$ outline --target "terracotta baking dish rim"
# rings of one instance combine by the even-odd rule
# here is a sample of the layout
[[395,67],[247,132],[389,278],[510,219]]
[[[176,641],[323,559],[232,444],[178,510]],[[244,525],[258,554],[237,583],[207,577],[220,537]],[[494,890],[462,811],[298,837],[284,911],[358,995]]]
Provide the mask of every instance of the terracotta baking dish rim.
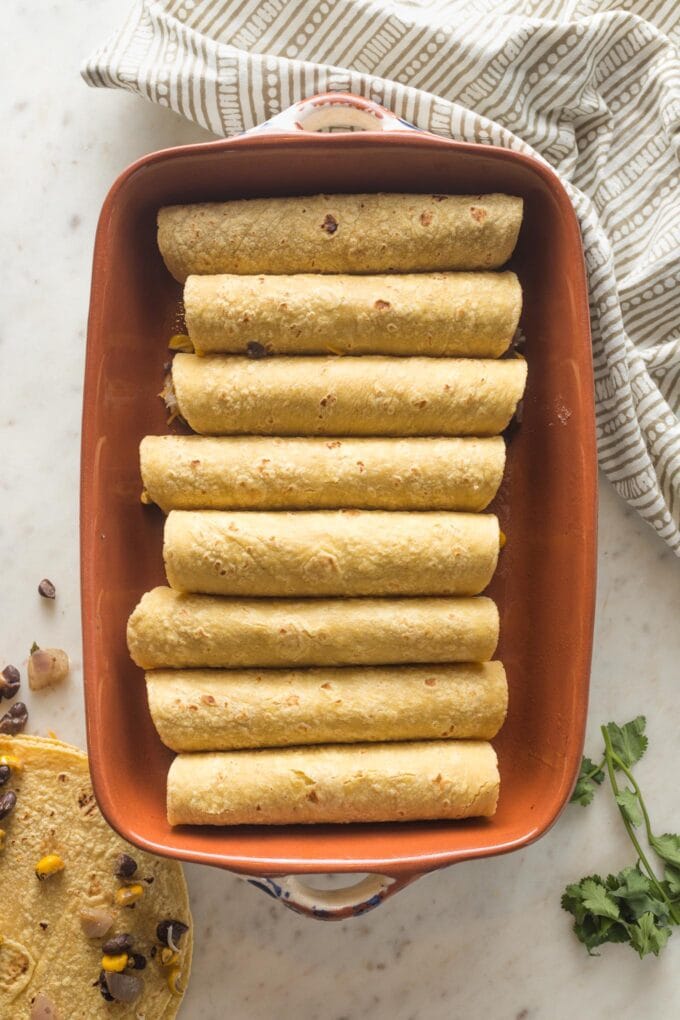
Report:
[[[575,732],[571,750],[572,767],[551,799],[549,809],[541,814],[541,823],[515,839],[497,845],[415,854],[396,853],[392,856],[302,859],[205,852],[158,843],[129,827],[105,791],[99,732],[101,725],[94,706],[94,681],[90,679],[95,667],[97,638],[95,624],[87,612],[95,590],[93,508],[93,471],[87,457],[93,414],[91,402],[84,400],[81,473],[81,571],[83,643],[87,738],[93,785],[101,811],[111,826],[133,843],[150,852],[185,861],[208,864],[251,875],[306,874],[330,870],[345,873],[375,871],[394,876],[417,876],[455,862],[507,853],[533,843],[551,828],[565,807],[578,771],[586,718],[588,685],[581,683],[574,709]],[[572,234],[572,243],[580,244],[579,228],[573,208],[557,175],[545,164],[525,154],[499,147],[460,142],[420,132],[387,137],[375,131],[356,135],[318,135],[244,136],[164,149],[146,155],[127,167],[116,179],[103,203],[96,234],[88,336],[100,327],[101,305],[98,290],[102,283],[98,274],[107,262],[107,232],[119,193],[130,178],[158,162],[212,154],[236,147],[259,149],[311,148],[336,144],[359,150],[379,146],[435,148],[521,164],[545,181],[560,208],[565,226]],[[589,676],[595,604],[595,565],[597,509],[597,464],[592,457],[585,467],[588,483],[584,497],[584,537],[583,558],[592,563],[592,583],[584,593],[581,606],[588,636],[583,643],[577,672],[579,676]],[[85,369],[85,391],[92,392],[97,365],[89,343]],[[589,336],[589,317],[586,293],[578,300],[578,316],[583,334]],[[594,449],[594,421],[582,423],[585,447]]]

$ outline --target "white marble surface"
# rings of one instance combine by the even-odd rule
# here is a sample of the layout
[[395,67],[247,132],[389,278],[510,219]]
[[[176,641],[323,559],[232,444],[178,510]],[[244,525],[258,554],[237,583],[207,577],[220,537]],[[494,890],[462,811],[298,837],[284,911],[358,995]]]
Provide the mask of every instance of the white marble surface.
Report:
[[[171,114],[125,94],[88,90],[77,75],[80,61],[116,22],[128,4],[119,0],[11,1],[3,7],[3,86],[0,103],[4,156],[0,261],[3,315],[0,327],[0,659],[23,665],[32,640],[69,649],[75,665],[68,688],[29,698],[33,731],[55,729],[62,738],[84,743],[81,687],[77,528],[81,390],[92,240],[100,203],[118,171],[146,151],[206,137]],[[196,964],[182,1015],[187,1020],[361,1020],[463,1020],[480,1014],[489,1020],[632,1019],[644,1014],[667,1020],[678,1014],[680,995],[680,933],[661,958],[641,961],[626,947],[607,947],[599,959],[589,959],[570,933],[568,917],[558,907],[561,888],[587,871],[613,870],[632,862],[629,845],[606,794],[589,810],[571,807],[548,836],[526,851],[494,860],[460,865],[422,880],[367,917],[334,926],[298,918],[228,874],[196,867],[187,868],[196,925]],[[658,829],[680,828],[680,745],[677,738],[677,693],[680,680],[680,565],[652,533],[604,485],[601,491],[599,589],[588,747],[598,750],[598,724],[611,718],[622,720],[647,712],[652,749],[638,769]],[[46,574],[58,585],[58,601],[52,606],[37,596],[36,584]],[[566,682],[561,676],[546,676],[546,683]]]

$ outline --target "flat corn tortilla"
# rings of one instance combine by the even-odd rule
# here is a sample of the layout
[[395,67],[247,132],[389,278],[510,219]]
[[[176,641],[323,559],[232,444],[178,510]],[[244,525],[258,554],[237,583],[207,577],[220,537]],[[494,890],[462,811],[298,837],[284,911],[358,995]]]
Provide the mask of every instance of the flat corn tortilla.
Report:
[[[91,785],[86,754],[76,748],[53,739],[22,735],[13,737],[0,736],[0,753],[20,760],[22,769],[13,768],[8,782],[0,788],[0,796],[13,789],[18,800],[15,807],[0,823],[5,832],[4,849],[0,850],[0,885],[3,891],[0,920],[0,1017],[10,1020],[28,1019],[33,999],[41,992],[55,1005],[60,1020],[93,1020],[113,1017],[152,1020],[170,1020],[177,1014],[183,997],[170,991],[167,970],[162,967],[156,929],[163,920],[178,920],[190,926],[180,943],[181,984],[185,986],[190,972],[192,952],[192,931],[187,889],[180,863],[158,858],[129,845],[108,826],[97,807]],[[132,1004],[105,1001],[96,985],[101,968],[102,944],[116,933],[129,932],[134,940],[133,951],[146,956],[146,969],[132,972],[144,981],[144,993]],[[114,905],[115,892],[125,883],[114,875],[119,854],[129,854],[138,865],[131,882],[138,882],[145,891],[133,908]],[[83,908],[104,908],[115,917],[110,931],[102,938],[88,939],[81,928],[79,913]],[[59,854],[65,865],[63,870],[39,882],[34,871],[39,860],[49,854]]]
[[498,268],[507,261],[515,246],[523,214],[523,199],[502,194],[462,195],[380,193],[349,195],[317,195],[302,197],[264,198],[164,207],[158,213],[158,245],[169,271],[181,282],[190,274],[238,273],[329,273],[404,272]]

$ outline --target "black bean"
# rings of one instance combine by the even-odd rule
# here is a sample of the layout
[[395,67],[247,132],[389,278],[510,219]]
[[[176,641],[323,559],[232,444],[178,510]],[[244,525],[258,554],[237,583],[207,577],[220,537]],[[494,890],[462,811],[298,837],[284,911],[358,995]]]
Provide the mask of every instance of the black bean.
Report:
[[188,926],[182,922],[177,920],[166,920],[158,924],[156,932],[158,940],[161,944],[172,949],[177,949],[180,941],[183,936],[188,930]]
[[262,344],[256,341],[249,341],[246,346],[246,356],[252,359],[259,359],[267,357],[267,350]]
[[128,953],[132,950],[133,941],[132,936],[128,933],[121,933],[112,937],[105,942],[102,947],[102,952],[106,955],[119,955],[123,953]]
[[18,669],[12,665],[8,665],[2,671],[0,675],[0,701],[3,697],[9,700],[18,693],[20,686],[20,674]]
[[9,766],[3,763],[0,767],[0,786],[5,785],[9,779],[11,775],[11,770]]
[[129,967],[135,970],[142,970],[146,968],[147,964],[146,958],[142,954],[134,953],[129,956],[128,963]]
[[53,583],[45,577],[40,583],[38,587],[38,591],[41,596],[48,599],[54,599],[56,594],[56,589]]
[[0,798],[0,819],[5,818],[15,807],[17,799],[16,794],[12,791],[6,791]]
[[106,972],[101,969],[97,983],[102,996],[108,1002],[114,1001],[113,997],[110,993],[106,981]]
[[0,719],[0,734],[11,735],[15,735],[23,731],[28,720],[28,711],[24,702],[16,702]]
[[117,857],[115,873],[118,878],[129,878],[133,876],[137,869],[137,863],[129,854],[123,853]]

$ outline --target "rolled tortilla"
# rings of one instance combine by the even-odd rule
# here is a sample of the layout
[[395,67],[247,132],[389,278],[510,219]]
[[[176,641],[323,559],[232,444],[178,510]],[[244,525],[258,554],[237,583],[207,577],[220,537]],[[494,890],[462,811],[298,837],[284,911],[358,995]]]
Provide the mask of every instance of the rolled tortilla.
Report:
[[504,668],[500,662],[473,664],[445,664],[433,666],[353,667],[299,671],[268,670],[250,671],[187,670],[153,671],[146,674],[147,695],[152,719],[164,744],[178,752],[318,744],[452,738],[492,739],[501,727],[507,710],[508,691]]
[[172,763],[168,777],[167,807],[169,824],[210,824],[214,825],[339,823],[450,819],[494,815],[500,784],[496,754],[490,744],[483,741],[445,741],[401,743],[363,744],[180,755]]
[[315,600],[241,599],[182,594],[160,586],[145,594],[128,621],[127,637],[130,654],[137,665],[145,669],[197,667],[217,667],[221,668],[488,661],[493,655],[498,640],[499,620],[496,605],[488,598],[328,599]]
[[382,436],[485,436],[498,435],[508,424],[524,391],[528,366],[523,358],[496,360],[361,357],[357,358],[274,358],[255,361],[238,357],[201,357],[179,353],[172,360],[172,383],[181,415],[196,432],[218,435],[241,434],[267,435]]
[[330,509],[334,508],[479,511],[485,509],[496,494],[502,478],[505,461],[505,444],[502,438],[345,438],[334,440],[315,438],[209,437],[165,435],[144,437],[140,446],[141,473],[147,499],[158,504],[164,511],[204,509]]
[[469,196],[390,194],[383,193],[254,199],[161,208],[158,215],[158,244],[167,268],[181,282],[190,274],[240,273],[275,273],[402,272],[495,268],[505,263],[514,250],[522,218],[523,199],[500,194]]
[[349,510],[288,512],[232,512],[208,511],[172,511],[166,519],[163,552],[168,584],[177,591],[219,595],[267,597],[350,596],[478,595],[488,584],[496,568],[499,550],[499,525],[495,515],[439,512],[417,513]]
[[387,354],[497,358],[506,351],[517,327],[522,305],[521,288],[514,273],[459,273],[381,276],[324,276],[305,274],[294,276],[189,276],[183,292],[188,333],[197,354],[254,352],[276,354]]

